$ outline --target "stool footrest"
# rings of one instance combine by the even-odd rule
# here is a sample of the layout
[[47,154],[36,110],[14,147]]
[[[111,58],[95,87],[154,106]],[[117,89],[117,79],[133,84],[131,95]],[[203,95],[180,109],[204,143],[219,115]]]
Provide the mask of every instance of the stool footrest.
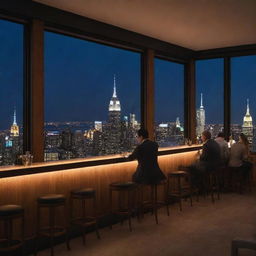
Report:
[[88,217],[84,218],[80,218],[72,219],[71,222],[73,225],[78,225],[86,227],[87,226],[96,225],[97,223],[97,218],[95,217]]

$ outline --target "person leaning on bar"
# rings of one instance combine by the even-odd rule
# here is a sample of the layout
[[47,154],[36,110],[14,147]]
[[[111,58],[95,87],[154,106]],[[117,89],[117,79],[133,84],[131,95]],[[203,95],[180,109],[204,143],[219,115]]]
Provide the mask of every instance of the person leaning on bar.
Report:
[[166,179],[165,175],[164,174],[161,170],[158,164],[157,158],[158,156],[158,145],[156,142],[149,140],[148,131],[142,128],[137,131],[137,140],[139,144],[135,149],[132,154],[128,156],[128,160],[132,160],[137,159],[138,161],[138,165],[136,170],[132,177],[132,181],[141,184],[157,184]]

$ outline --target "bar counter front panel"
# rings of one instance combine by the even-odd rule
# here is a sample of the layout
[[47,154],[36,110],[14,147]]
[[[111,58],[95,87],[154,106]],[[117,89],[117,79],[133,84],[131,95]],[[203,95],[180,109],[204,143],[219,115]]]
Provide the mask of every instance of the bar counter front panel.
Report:
[[[96,189],[98,211],[101,216],[106,215],[109,211],[108,197],[109,193],[109,184],[118,181],[130,181],[137,165],[137,161],[131,161],[127,162],[123,162],[110,164],[104,164],[96,166],[91,166],[79,168],[69,169],[31,174],[9,177],[2,177],[0,180],[1,184],[0,189],[0,204],[21,204],[25,209],[26,235],[28,237],[33,235],[35,231],[36,199],[40,196],[50,193],[58,193],[65,194],[69,199],[69,194],[72,189],[82,188],[86,187]],[[193,151],[165,155],[161,155],[161,151],[158,159],[160,166],[164,173],[175,171],[179,165],[190,165],[196,158],[197,152],[196,146]],[[161,192],[159,196],[161,197]]]

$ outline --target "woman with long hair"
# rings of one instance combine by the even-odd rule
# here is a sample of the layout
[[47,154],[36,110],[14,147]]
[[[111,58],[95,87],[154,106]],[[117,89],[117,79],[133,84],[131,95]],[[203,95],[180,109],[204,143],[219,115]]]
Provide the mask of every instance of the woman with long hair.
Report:
[[249,149],[249,142],[245,134],[241,133],[239,136],[239,141],[231,146],[229,163],[229,167],[231,167],[232,172],[236,172],[236,175],[238,175],[243,178],[244,182],[247,177],[248,177],[253,165],[252,164],[252,163],[248,161]]
[[239,136],[239,141],[231,146],[230,154],[229,165],[231,167],[238,167],[242,166],[244,160],[247,160],[249,151],[249,143],[247,138],[245,134],[241,133]]

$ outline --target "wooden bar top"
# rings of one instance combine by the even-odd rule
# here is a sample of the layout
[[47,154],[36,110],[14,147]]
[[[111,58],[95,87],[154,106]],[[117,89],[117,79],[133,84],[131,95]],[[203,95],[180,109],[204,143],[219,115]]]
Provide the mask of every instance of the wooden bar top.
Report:
[[[40,173],[56,171],[85,167],[90,166],[102,165],[120,163],[129,161],[119,153],[115,155],[101,156],[97,156],[78,159],[62,160],[58,161],[44,162],[32,163],[34,164],[28,166],[18,165],[6,166],[0,167],[0,178],[10,177],[15,176],[27,175]],[[167,147],[163,148],[159,148],[158,152],[159,156],[164,155],[180,153],[195,151],[201,149],[202,145],[195,145],[187,146],[183,145],[185,146]]]

